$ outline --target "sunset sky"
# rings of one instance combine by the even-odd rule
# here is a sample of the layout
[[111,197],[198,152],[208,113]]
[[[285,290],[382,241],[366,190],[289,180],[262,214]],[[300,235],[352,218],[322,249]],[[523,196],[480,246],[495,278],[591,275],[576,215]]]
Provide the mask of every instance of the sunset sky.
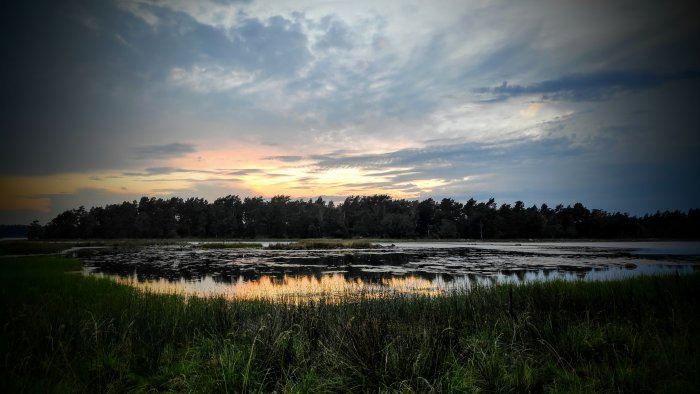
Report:
[[523,200],[527,205],[583,202],[587,207],[638,214],[700,206],[700,23],[690,1],[317,1],[234,1],[87,0],[83,1],[27,1],[3,6],[0,141],[0,224],[26,224],[37,218],[43,223],[68,208],[99,206],[147,196],[216,198],[230,194],[271,197],[275,195],[342,200],[349,195],[388,194],[397,198],[496,199],[500,204]]

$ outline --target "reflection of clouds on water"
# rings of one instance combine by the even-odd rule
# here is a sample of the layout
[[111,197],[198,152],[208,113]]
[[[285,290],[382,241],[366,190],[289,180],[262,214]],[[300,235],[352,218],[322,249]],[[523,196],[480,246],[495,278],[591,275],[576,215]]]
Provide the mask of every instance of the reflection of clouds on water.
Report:
[[549,280],[605,280],[664,273],[686,273],[698,268],[699,256],[682,252],[698,249],[697,243],[490,243],[454,243],[400,243],[395,247],[366,250],[313,250],[309,251],[253,249],[231,250],[202,250],[193,245],[152,246],[128,250],[86,250],[83,259],[87,272],[111,277],[120,282],[158,293],[176,293],[188,295],[213,295],[231,298],[258,298],[273,299],[301,297],[308,299],[342,297],[358,294],[376,296],[380,294],[421,294],[434,295],[500,283],[520,283]]

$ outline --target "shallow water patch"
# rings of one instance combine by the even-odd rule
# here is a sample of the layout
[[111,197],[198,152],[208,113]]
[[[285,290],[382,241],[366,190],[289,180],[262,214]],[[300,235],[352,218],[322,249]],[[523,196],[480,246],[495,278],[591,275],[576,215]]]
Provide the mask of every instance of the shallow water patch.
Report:
[[[233,299],[349,299],[357,295],[376,296],[415,294],[436,295],[468,290],[474,286],[552,280],[613,280],[642,275],[689,273],[699,268],[700,257],[692,254],[673,254],[673,244],[663,243],[664,253],[655,253],[655,249],[646,244],[622,243],[595,245],[591,243],[529,244],[471,244],[467,243],[433,244],[400,243],[378,249],[289,250],[247,249],[205,250],[184,245],[149,246],[130,250],[85,250],[82,255],[86,274],[107,277],[151,292],[204,296],[221,296]],[[677,250],[691,250],[696,246],[679,243]]]

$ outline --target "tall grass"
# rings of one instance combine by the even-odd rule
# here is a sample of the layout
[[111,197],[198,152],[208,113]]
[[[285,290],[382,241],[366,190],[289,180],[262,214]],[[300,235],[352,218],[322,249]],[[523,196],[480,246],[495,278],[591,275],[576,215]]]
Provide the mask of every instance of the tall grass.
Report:
[[64,273],[81,267],[75,260],[44,257],[5,259],[0,261],[2,291],[0,351],[1,389],[5,392],[38,391],[129,391],[264,392],[547,392],[696,392],[700,384],[700,313],[700,275],[637,278],[616,282],[549,282],[515,286],[476,287],[468,293],[439,297],[414,296],[359,300],[338,304],[317,300],[300,305],[257,301],[232,301],[149,294],[110,281]]

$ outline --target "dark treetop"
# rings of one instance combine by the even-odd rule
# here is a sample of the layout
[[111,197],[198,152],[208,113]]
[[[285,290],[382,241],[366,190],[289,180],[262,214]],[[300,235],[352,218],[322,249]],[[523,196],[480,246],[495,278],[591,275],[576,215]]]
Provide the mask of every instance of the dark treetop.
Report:
[[263,197],[241,198],[233,195],[216,199],[212,204],[202,198],[180,198],[160,199],[144,197],[137,201],[91,208],[87,210],[83,207],[65,211],[43,226],[34,220],[29,229],[29,238],[166,238],[189,237],[226,238],[302,238],[325,237],[420,238],[450,239],[455,238],[489,239],[562,238],[700,238],[700,209],[692,209],[687,212],[659,212],[641,217],[586,208],[580,203],[565,207],[561,205],[551,208],[546,205],[527,207],[520,201],[498,206],[493,198],[483,203],[472,199],[463,204],[452,199],[413,201],[382,195],[347,197],[343,203],[326,202],[320,197],[315,200],[294,200],[287,196],[276,196],[267,201]]

